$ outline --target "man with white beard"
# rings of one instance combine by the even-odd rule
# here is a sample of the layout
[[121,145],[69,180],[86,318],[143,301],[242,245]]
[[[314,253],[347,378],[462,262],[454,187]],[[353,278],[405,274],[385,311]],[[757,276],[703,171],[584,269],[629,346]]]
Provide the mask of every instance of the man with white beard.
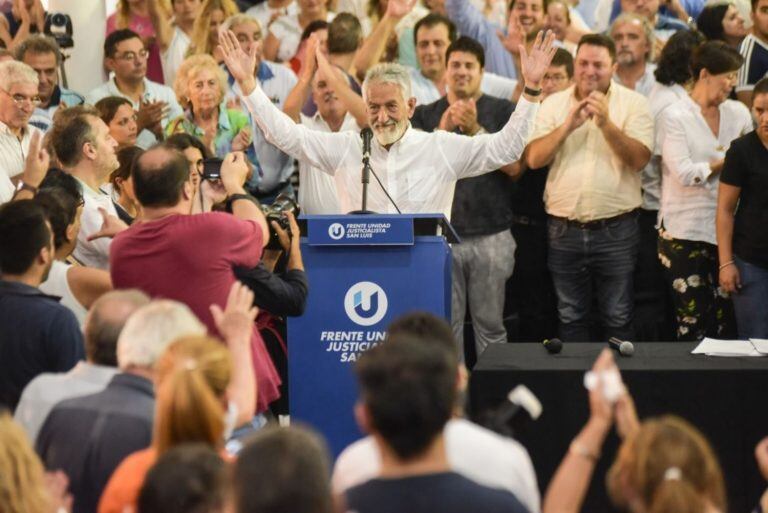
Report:
[[[375,136],[371,146],[370,161],[372,169],[402,213],[442,213],[449,218],[456,180],[490,172],[519,159],[527,143],[538,108],[541,81],[555,52],[554,34],[541,32],[528,52],[520,48],[525,89],[515,111],[501,131],[472,137],[443,131],[426,133],[410,128],[409,118],[413,115],[416,101],[411,95],[410,79],[406,68],[396,64],[380,64],[369,70],[363,85],[363,96],[369,123]],[[257,84],[252,73],[255,54],[244,52],[232,32],[222,32],[220,42],[226,65],[237,83],[242,100],[269,141],[294,158],[310,162],[320,170],[336,177],[341,209],[346,212],[359,208],[362,194],[361,174],[362,148],[359,135],[352,132],[329,133],[313,131],[297,124],[273,105]],[[369,189],[368,208],[379,213],[394,213],[395,207],[375,179]]]

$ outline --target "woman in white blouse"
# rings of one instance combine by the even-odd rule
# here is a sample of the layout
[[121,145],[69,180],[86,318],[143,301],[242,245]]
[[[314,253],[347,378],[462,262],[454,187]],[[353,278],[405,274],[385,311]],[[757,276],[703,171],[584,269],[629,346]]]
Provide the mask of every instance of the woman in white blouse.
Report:
[[737,51],[718,41],[704,43],[693,55],[691,65],[694,83],[690,93],[666,108],[661,115],[658,129],[663,133],[662,152],[662,192],[660,218],[659,258],[664,266],[673,294],[678,340],[699,340],[706,336],[726,338],[735,336],[735,324],[732,306],[726,293],[718,287],[718,256],[716,244],[715,217],[719,179],[726,151],[733,140],[752,130],[752,120],[748,110],[742,103],[727,99],[736,81],[737,72],[744,60]]

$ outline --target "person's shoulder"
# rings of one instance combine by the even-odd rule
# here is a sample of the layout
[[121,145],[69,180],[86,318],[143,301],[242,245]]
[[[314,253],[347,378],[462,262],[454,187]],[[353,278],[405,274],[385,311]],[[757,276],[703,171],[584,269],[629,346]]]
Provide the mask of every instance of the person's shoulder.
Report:
[[110,81],[106,81],[101,84],[90,90],[86,95],[86,100],[90,103],[94,103],[106,96],[109,96],[109,91]]
[[485,486],[459,474],[455,473],[449,473],[450,481],[446,477],[446,484],[449,485],[452,492],[456,497],[473,505],[473,510],[489,513],[503,512],[510,513],[524,513],[528,511],[511,492],[507,490]]
[[755,150],[759,150],[763,146],[755,130],[753,130],[731,141],[729,149],[734,151],[745,152],[752,157],[756,153]]
[[747,119],[751,121],[751,114],[749,108],[741,102],[737,100],[730,99],[726,99],[723,103],[723,107],[725,111],[734,116],[739,116],[743,119]]
[[61,96],[61,100],[68,106],[78,105],[83,104],[85,100],[84,96],[77,92],[73,90],[67,89],[62,87],[60,88]]
[[149,84],[147,88],[151,95],[163,98],[167,98],[172,97],[174,101],[176,101],[176,97],[174,92],[172,88],[163,84],[146,79],[146,83]]
[[415,112],[422,116],[428,116],[436,112],[441,114],[449,107],[448,101],[446,95],[434,101],[429,103],[417,105]]
[[507,99],[501,98],[486,94],[484,94],[479,98],[477,103],[479,108],[481,103],[485,105],[483,107],[493,114],[505,114],[514,110],[515,104]]

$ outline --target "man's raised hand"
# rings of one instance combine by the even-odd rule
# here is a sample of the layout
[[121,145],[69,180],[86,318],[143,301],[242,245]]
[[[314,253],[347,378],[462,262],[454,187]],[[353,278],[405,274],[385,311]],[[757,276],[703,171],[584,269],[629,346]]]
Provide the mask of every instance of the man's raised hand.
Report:
[[389,16],[396,19],[400,19],[410,13],[416,4],[418,0],[388,0],[386,12]]
[[222,54],[225,63],[230,72],[240,86],[243,95],[248,95],[256,88],[256,82],[254,77],[254,73],[256,65],[258,48],[254,44],[249,53],[243,50],[235,34],[231,31],[222,29],[219,33],[219,49]]
[[525,86],[534,89],[539,89],[542,79],[548,68],[557,49],[554,45],[555,35],[553,31],[547,29],[546,33],[540,30],[532,46],[529,54],[524,45],[520,45],[519,49],[520,53],[520,64]]

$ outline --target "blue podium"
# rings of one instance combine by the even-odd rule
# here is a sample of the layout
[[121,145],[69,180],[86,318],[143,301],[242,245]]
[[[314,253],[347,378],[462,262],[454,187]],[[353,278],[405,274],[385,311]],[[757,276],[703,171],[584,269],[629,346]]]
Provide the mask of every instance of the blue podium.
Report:
[[288,319],[289,354],[288,363],[291,420],[307,423],[320,431],[327,439],[334,455],[362,435],[354,420],[353,407],[358,395],[352,366],[363,352],[383,341],[386,328],[396,317],[413,310],[428,311],[449,320],[451,312],[451,256],[449,244],[459,239],[442,214],[375,215],[304,216],[299,219],[302,230],[301,249],[310,286],[304,316]]

